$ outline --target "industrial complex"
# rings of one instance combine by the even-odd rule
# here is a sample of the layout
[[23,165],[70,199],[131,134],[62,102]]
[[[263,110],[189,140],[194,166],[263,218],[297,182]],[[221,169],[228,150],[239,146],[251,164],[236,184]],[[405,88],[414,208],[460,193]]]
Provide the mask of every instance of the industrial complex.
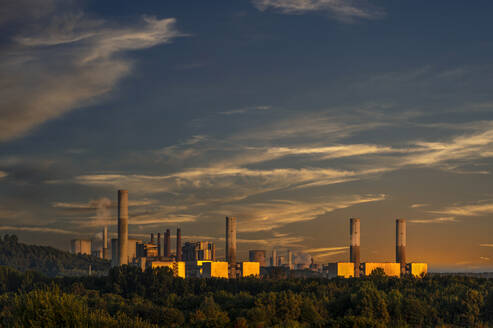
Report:
[[102,236],[102,246],[98,249],[93,249],[91,240],[75,239],[71,241],[71,252],[75,254],[84,254],[96,256],[111,261],[112,266],[134,265],[143,269],[150,268],[167,267],[171,269],[176,276],[184,278],[235,278],[252,276],[257,277],[270,272],[276,268],[290,272],[295,276],[306,276],[314,274],[327,277],[356,277],[367,276],[377,269],[389,276],[399,277],[405,275],[421,276],[427,272],[427,263],[406,263],[406,221],[402,219],[396,219],[396,262],[360,262],[360,218],[351,218],[349,222],[350,240],[349,262],[328,263],[323,265],[314,264],[296,263],[292,250],[285,251],[283,255],[278,254],[278,250],[274,247],[268,267],[266,261],[266,250],[249,250],[249,261],[237,261],[237,241],[236,237],[237,219],[233,217],[226,217],[225,222],[225,259],[218,259],[216,255],[216,245],[209,241],[203,241],[185,242],[182,246],[181,228],[176,228],[176,241],[175,252],[172,252],[171,237],[171,230],[167,228],[162,237],[160,232],[150,234],[150,240],[133,239],[128,237],[128,190],[118,190],[118,215],[117,220],[118,238],[111,239],[110,250],[108,242],[108,228],[104,226]]

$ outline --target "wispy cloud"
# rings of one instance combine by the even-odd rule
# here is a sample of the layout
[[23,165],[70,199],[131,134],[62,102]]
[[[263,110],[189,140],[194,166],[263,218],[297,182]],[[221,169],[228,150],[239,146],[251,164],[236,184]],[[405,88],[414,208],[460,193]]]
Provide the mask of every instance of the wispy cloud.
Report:
[[414,208],[419,208],[429,206],[429,204],[421,203],[415,203],[417,204],[413,204],[409,207]]
[[458,220],[456,218],[452,217],[438,217],[440,218],[424,219],[412,219],[408,220],[409,223],[424,224],[428,224],[447,223],[451,223],[458,222]]
[[446,208],[441,210],[431,211],[433,213],[445,214],[449,215],[460,216],[478,216],[493,213],[493,203],[486,203],[482,204],[469,205],[459,206],[455,206]]
[[242,224],[237,230],[241,232],[251,232],[272,230],[288,224],[313,220],[323,214],[359,204],[381,201],[385,199],[385,195],[353,195],[355,196],[340,197],[337,199],[328,199],[324,201],[310,202],[305,202],[289,200],[281,200],[259,203],[235,205],[225,205],[217,214],[226,215],[229,213],[235,213],[242,218]]
[[480,244],[481,247],[493,247],[493,244]]
[[263,111],[268,110],[272,108],[271,106],[267,106],[263,105],[265,106],[257,106],[240,108],[227,111],[220,112],[219,114],[228,115],[242,114],[246,113],[250,111]]
[[6,172],[2,171],[0,171],[0,179],[6,177],[8,174]]
[[318,260],[324,259],[325,258],[330,257],[341,254],[342,254],[347,252],[343,250],[341,251],[335,251],[320,253],[312,256]]
[[370,5],[365,1],[355,0],[357,1],[343,0],[254,0],[253,2],[256,8],[262,11],[270,9],[286,14],[301,14],[309,12],[323,11],[328,13],[332,16],[341,21],[348,22],[352,22],[357,19],[367,19],[369,20],[382,18],[385,14],[383,10],[379,8]]
[[8,87],[1,88],[0,93],[1,102],[0,111],[0,142],[24,135],[39,125],[60,116],[69,111],[87,104],[112,91],[117,82],[132,70],[132,62],[117,55],[127,51],[143,49],[168,42],[181,35],[175,28],[175,18],[162,19],[144,17],[141,23],[133,26],[120,26],[100,20],[90,19],[80,13],[60,12],[51,8],[50,15],[36,20],[35,24],[27,22],[23,34],[12,36],[13,44],[0,55],[0,84]]
[[349,247],[348,246],[345,246],[341,247],[337,247],[319,248],[313,248],[304,250],[305,252],[310,253],[330,252],[339,251],[349,249]]

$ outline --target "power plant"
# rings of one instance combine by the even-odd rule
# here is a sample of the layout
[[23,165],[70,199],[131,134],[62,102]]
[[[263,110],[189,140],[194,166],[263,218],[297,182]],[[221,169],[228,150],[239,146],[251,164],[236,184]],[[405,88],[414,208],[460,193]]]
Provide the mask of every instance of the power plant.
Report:
[[270,266],[266,266],[266,250],[249,250],[249,261],[237,262],[237,219],[229,216],[225,218],[225,261],[218,260],[216,254],[216,246],[213,242],[205,241],[186,242],[182,245],[181,227],[176,229],[176,244],[175,253],[171,252],[171,229],[166,229],[161,240],[161,232],[150,233],[150,241],[128,238],[129,204],[127,190],[118,190],[117,197],[118,204],[117,223],[118,237],[111,239],[111,252],[108,246],[108,226],[103,227],[101,249],[94,249],[92,240],[77,239],[71,240],[71,252],[75,254],[91,255],[100,257],[111,261],[111,266],[132,265],[139,266],[143,271],[147,268],[169,267],[177,277],[200,277],[235,278],[265,274],[277,268],[295,275],[305,276],[310,272],[328,277],[354,277],[367,276],[377,269],[383,271],[386,275],[398,277],[408,274],[419,276],[427,271],[427,263],[407,263],[406,252],[406,219],[396,219],[395,262],[361,262],[360,257],[361,223],[360,218],[349,218],[349,262],[336,262],[321,266],[313,262],[313,258],[295,255],[291,249],[280,249],[273,246],[270,261]]

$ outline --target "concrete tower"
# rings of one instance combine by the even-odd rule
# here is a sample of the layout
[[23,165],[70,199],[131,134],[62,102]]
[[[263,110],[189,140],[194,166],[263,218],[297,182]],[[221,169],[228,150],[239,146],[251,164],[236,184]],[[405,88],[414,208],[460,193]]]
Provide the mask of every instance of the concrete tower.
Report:
[[288,250],[288,252],[287,257],[288,255],[287,263],[290,270],[294,269],[293,268],[293,255],[291,250]]
[[118,265],[128,264],[128,254],[127,256],[128,248],[128,190],[118,190]]
[[158,232],[157,235],[157,242],[158,256],[160,257],[162,255],[161,250],[161,233]]
[[275,248],[273,249],[272,249],[271,266],[273,267],[277,266],[277,252]]
[[359,277],[360,254],[360,219],[356,218],[351,218],[350,221],[350,262],[354,262],[354,276]]
[[181,229],[179,228],[177,228],[177,232],[176,249],[176,261],[181,261],[182,259],[182,255],[181,238]]
[[108,260],[110,259],[110,256],[108,246],[108,229],[106,225],[103,229],[103,240],[102,253],[103,259]]
[[170,233],[170,229],[167,229],[165,234],[164,241],[164,256],[166,257],[170,257],[171,253]]
[[226,259],[229,264],[230,268],[230,278],[236,277],[236,218],[230,217],[226,217]]
[[396,262],[401,264],[401,274],[405,274],[406,258],[406,221],[403,219],[397,219],[396,222]]

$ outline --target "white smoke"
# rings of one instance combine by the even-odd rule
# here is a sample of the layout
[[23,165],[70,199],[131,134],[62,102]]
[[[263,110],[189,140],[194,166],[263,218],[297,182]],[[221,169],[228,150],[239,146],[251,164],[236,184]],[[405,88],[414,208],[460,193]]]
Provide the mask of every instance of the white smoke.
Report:
[[[98,225],[103,225],[103,226],[108,224],[111,223],[111,209],[113,205],[112,201],[106,197],[102,197],[102,198],[95,200],[90,201],[90,205],[91,207],[96,209],[96,214],[95,218],[97,222],[94,222]],[[102,240],[102,235],[101,238]]]
[[304,268],[308,268],[310,265],[312,260],[312,256],[310,254],[300,251],[298,252],[294,252],[294,262],[296,266],[300,265],[304,270]]

